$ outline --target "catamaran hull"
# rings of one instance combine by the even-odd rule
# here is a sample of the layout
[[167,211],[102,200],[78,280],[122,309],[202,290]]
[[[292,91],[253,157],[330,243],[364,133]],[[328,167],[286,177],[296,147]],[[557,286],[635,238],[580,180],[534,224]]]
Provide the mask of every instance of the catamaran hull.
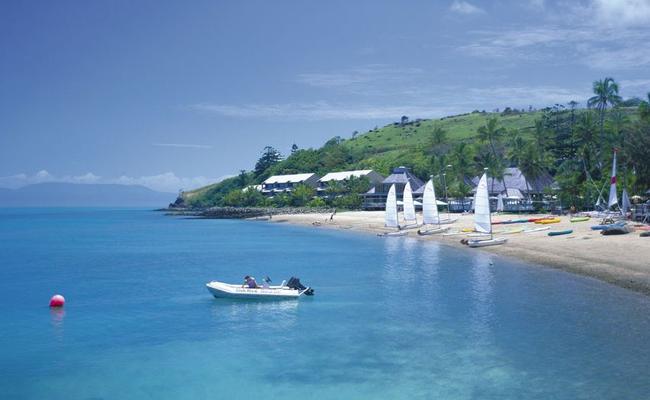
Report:
[[427,229],[423,230],[419,230],[417,231],[418,235],[429,235],[440,234],[446,232],[451,228],[449,227],[445,227],[443,228]]
[[458,218],[452,218],[448,219],[441,219],[438,223],[442,225],[451,224],[452,224],[458,220]]
[[304,292],[286,287],[272,286],[268,288],[248,288],[214,281],[206,284],[207,290],[216,298],[247,299],[268,299],[275,300],[298,299]]
[[378,236],[381,237],[393,237],[404,236],[408,235],[408,232],[406,231],[398,231],[394,232],[389,232],[379,233]]
[[471,240],[467,243],[469,247],[473,247],[473,248],[490,246],[503,244],[507,242],[507,238],[493,238],[495,239],[475,240]]

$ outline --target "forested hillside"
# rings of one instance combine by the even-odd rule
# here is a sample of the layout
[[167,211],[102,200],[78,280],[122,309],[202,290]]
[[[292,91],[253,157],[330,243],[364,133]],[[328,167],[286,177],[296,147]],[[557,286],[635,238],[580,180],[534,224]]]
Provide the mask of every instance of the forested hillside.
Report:
[[[595,202],[599,190],[607,183],[613,148],[618,149],[619,183],[633,193],[642,193],[650,187],[650,99],[629,99],[625,101],[618,96],[618,85],[610,78],[594,82],[594,96],[584,103],[559,104],[540,110],[520,110],[508,108],[491,112],[479,111],[436,119],[411,120],[406,116],[391,124],[364,132],[334,137],[317,149],[301,149],[295,145],[288,156],[284,157],[270,145],[266,148],[252,171],[243,171],[237,176],[197,190],[184,193],[179,203],[187,206],[202,207],[217,205],[262,205],[271,206],[298,205],[325,205],[322,199],[314,200],[309,188],[303,188],[294,196],[278,196],[273,200],[263,198],[257,191],[241,189],[261,182],[270,175],[311,172],[323,175],[329,172],[354,169],[373,169],[386,176],[392,168],[402,165],[410,167],[415,174],[424,179],[445,172],[451,196],[465,196],[471,192],[462,177],[476,175],[487,166],[492,176],[502,176],[506,167],[517,166],[529,177],[533,178],[545,172],[551,173],[561,186],[557,194],[564,202],[587,207]],[[357,182],[354,188],[339,188],[337,197],[341,207],[352,208],[361,203],[358,194],[366,188]],[[354,197],[342,200],[347,194]]]

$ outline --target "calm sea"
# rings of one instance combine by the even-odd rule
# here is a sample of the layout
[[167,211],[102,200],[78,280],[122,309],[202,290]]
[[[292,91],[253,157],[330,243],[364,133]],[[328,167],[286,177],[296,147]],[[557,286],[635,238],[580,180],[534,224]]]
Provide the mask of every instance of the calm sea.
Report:
[[[73,209],[3,209],[0,218],[0,398],[9,399],[353,399],[647,399],[650,392],[650,300],[646,297],[595,281],[470,250],[460,250],[406,238],[380,239],[369,235],[256,222],[180,219],[145,210]],[[261,278],[268,274],[276,283],[293,275],[316,288],[316,296],[295,302],[245,302],[213,299],[203,285],[212,279],[239,282],[246,273]],[[59,292],[68,300],[63,311],[49,311],[48,299]]]

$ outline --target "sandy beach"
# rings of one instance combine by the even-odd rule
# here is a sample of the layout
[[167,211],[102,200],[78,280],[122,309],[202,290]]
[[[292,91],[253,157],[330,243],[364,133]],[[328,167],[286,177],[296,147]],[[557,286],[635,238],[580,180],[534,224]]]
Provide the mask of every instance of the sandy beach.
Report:
[[[571,224],[569,216],[561,216],[561,222],[544,226],[550,227],[550,231],[573,229],[573,234],[551,237],[547,235],[549,230],[531,233],[495,234],[499,237],[505,237],[509,240],[505,245],[488,247],[480,249],[469,248],[459,242],[466,235],[447,236],[437,235],[419,236],[415,229],[409,231],[409,237],[426,241],[430,240],[457,247],[461,251],[486,251],[595,278],[629,289],[650,295],[650,237],[639,237],[639,231],[624,235],[604,236],[597,231],[591,230],[591,226],[600,223],[599,218]],[[316,229],[346,229],[373,234],[384,232],[384,211],[351,211],[337,213],[331,222],[329,214],[278,215],[273,217],[272,222],[298,224],[312,227]],[[473,215],[452,214],[452,218],[459,218],[456,222],[450,225],[452,231],[473,227]],[[495,232],[520,228],[536,228],[542,226],[533,223],[523,224],[493,225]],[[541,217],[538,215],[523,215],[497,214],[492,217],[493,221]],[[377,240],[391,240],[391,238],[377,238]]]

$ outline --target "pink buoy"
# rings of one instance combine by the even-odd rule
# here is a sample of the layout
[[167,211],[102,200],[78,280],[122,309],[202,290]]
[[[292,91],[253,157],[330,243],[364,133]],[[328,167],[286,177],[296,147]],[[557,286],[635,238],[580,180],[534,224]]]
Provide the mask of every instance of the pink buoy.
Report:
[[65,303],[65,299],[62,295],[56,294],[51,299],[49,305],[51,307],[63,307]]

